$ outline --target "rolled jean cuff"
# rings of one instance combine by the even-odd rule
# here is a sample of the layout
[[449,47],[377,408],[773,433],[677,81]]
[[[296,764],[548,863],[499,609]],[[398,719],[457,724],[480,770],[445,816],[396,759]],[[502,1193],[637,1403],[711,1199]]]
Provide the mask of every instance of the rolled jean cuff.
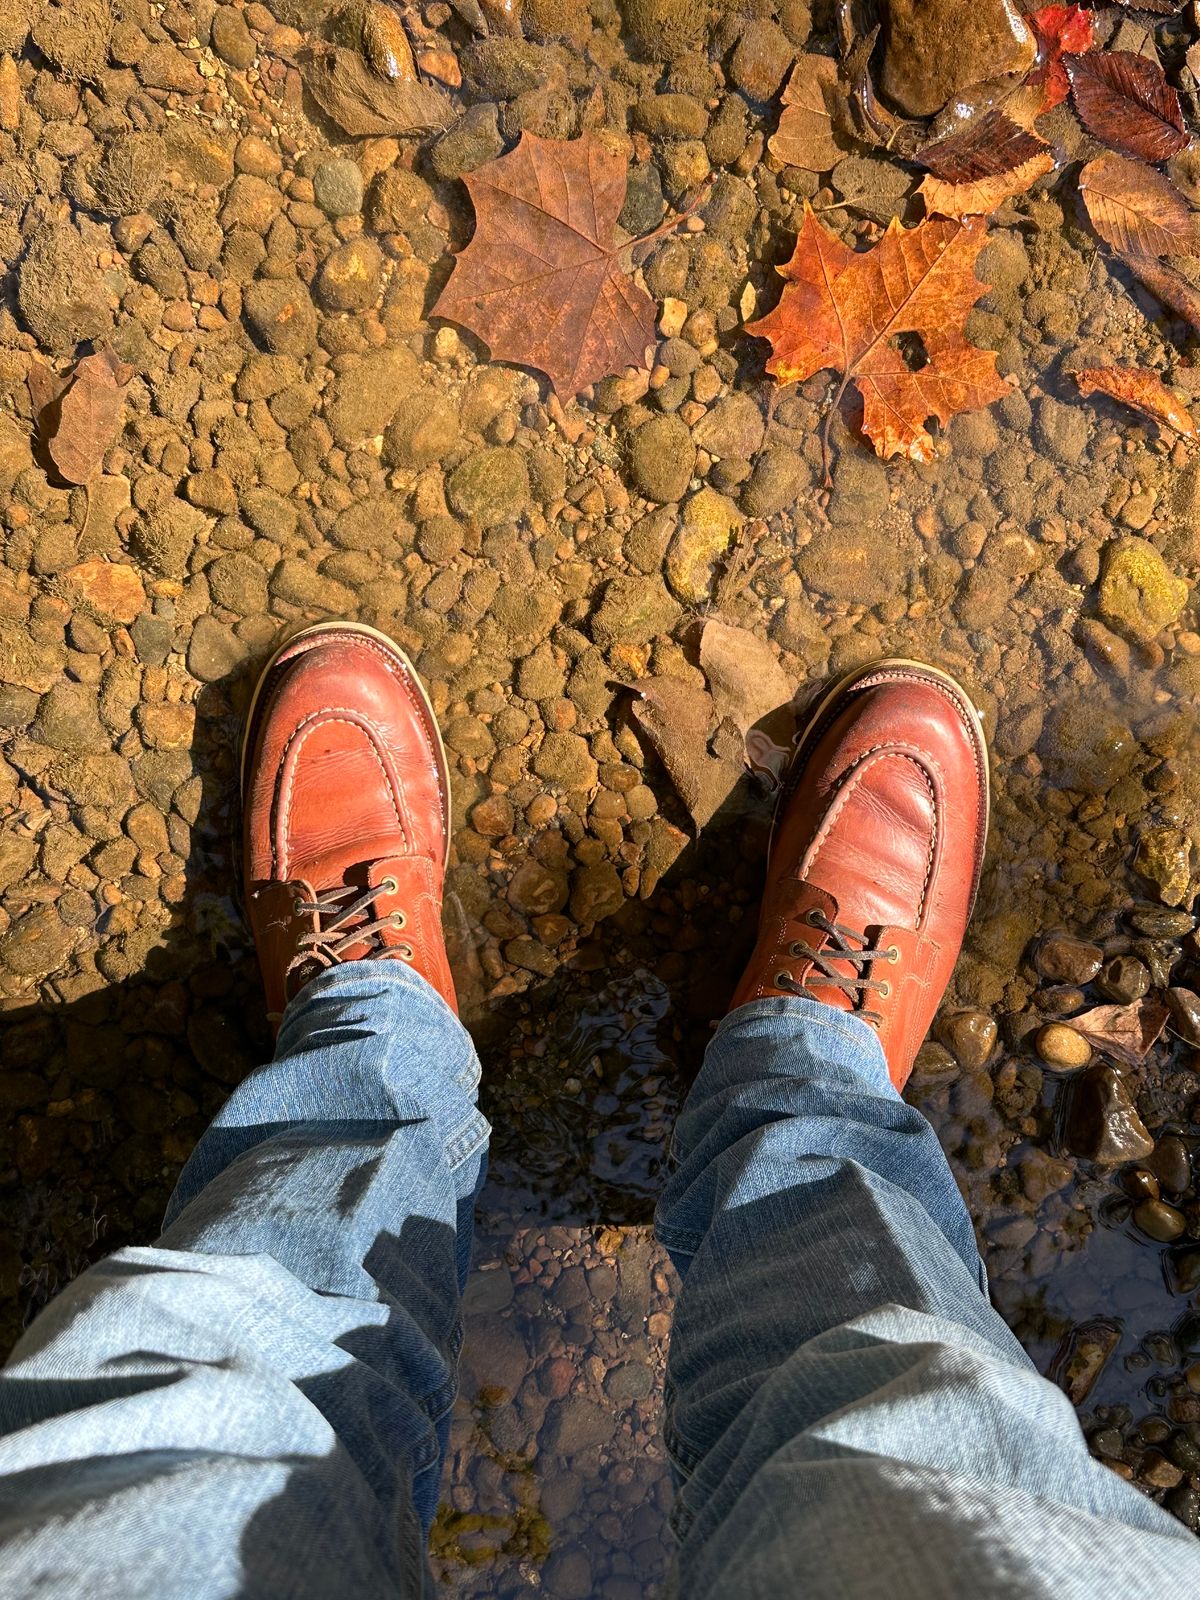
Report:
[[[802,1033],[806,1044],[817,1042],[836,1055],[837,1065],[864,1081],[865,1086],[901,1098],[891,1080],[884,1051],[875,1030],[861,1018],[807,996],[776,996],[749,1001],[726,1014],[714,1031],[705,1059],[705,1066],[714,1059],[720,1044],[740,1042],[744,1031],[775,1044],[792,1042]],[[795,1057],[763,1063],[767,1073],[796,1075]],[[769,1017],[783,1019],[784,1027],[754,1029],[751,1025]]]

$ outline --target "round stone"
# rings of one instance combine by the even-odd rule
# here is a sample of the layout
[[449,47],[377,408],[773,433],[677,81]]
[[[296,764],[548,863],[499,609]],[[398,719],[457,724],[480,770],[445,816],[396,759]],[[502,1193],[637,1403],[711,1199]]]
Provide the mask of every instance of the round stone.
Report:
[[362,174],[356,162],[347,158],[333,158],[320,163],[313,176],[313,187],[315,203],[330,217],[354,216],[361,210],[364,190]]
[[1073,1071],[1087,1066],[1091,1058],[1091,1047],[1081,1035],[1067,1025],[1060,1023],[1050,1023],[1039,1029],[1034,1043],[1040,1059],[1048,1066],[1061,1071]]

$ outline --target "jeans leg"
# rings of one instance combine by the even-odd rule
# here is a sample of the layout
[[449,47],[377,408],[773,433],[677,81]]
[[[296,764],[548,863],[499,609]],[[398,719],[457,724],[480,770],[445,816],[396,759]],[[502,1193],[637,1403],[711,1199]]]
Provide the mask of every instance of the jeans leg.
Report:
[[891,1087],[877,1038],[866,1024],[809,999],[752,1001],[722,1021],[675,1131],[672,1174],[658,1208],[657,1232],[686,1279],[676,1313],[667,1377],[667,1440],[678,1474],[679,1589],[689,1600],[794,1595],[820,1600],[957,1600],[962,1596],[1095,1600],[1101,1593],[1149,1600],[1200,1583],[1200,1542],[1141,1493],[1092,1460],[1067,1397],[1040,1376],[990,1303],[969,1219],[933,1130]]
[[475,1106],[479,1064],[465,1030],[429,984],[399,962],[362,962],[331,969],[309,984],[287,1010],[274,1059],[237,1088],[184,1169],[157,1246],[123,1249],[76,1280],[29,1329],[0,1378],[0,1592],[8,1599],[121,1595],[122,1600],[328,1600],[346,1595],[408,1600],[425,1592],[424,1538],[434,1513],[461,1338],[460,1295],[470,1256],[471,1212],[486,1158],[487,1124]]

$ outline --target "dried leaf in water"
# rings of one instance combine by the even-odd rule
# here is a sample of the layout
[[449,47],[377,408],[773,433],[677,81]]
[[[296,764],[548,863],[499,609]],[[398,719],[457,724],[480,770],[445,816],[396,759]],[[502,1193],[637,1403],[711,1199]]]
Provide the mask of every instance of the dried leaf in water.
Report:
[[1067,58],[1066,67],[1076,108],[1087,129],[1103,142],[1121,152],[1151,162],[1166,160],[1189,143],[1177,94],[1156,63],[1130,52],[1092,52]]
[[777,130],[768,141],[771,152],[782,162],[801,169],[819,172],[829,171],[852,146],[852,141],[843,135],[835,122],[844,95],[837,63],[829,57],[803,54],[796,62],[782,96],[782,111]]
[[300,67],[303,82],[323,112],[347,134],[360,138],[420,132],[445,126],[453,116],[453,105],[442,91],[414,80],[378,75],[357,51],[335,46],[318,46],[307,52]]
[[666,770],[698,830],[705,826],[728,797],[743,772],[742,763],[709,753],[709,738],[715,712],[712,697],[704,690],[681,679],[663,677],[638,680],[629,686],[636,696],[631,711]]
[[704,623],[699,646],[700,665],[705,674],[718,718],[729,718],[743,734],[768,715],[791,704],[795,687],[769,645],[748,631],[711,618]]
[[1200,227],[1183,194],[1163,174],[1143,164],[1112,153],[1089,162],[1080,172],[1079,185],[1090,220],[1098,235],[1118,252],[1154,256],[1196,254],[1200,249]]
[[[780,383],[799,382],[828,367],[842,375],[839,397],[852,382],[863,400],[863,428],[883,458],[899,454],[925,463],[933,458],[933,441],[925,425],[931,416],[946,424],[956,413],[985,406],[1009,393],[1010,385],[995,373],[996,354],[969,344],[963,330],[970,309],[988,288],[975,275],[975,261],[986,237],[986,221],[926,221],[906,230],[895,220],[877,246],[856,254],[823,227],[808,205],[791,260],[778,270],[787,281],[777,307],[746,330],[771,342],[773,350],[766,367]],[[909,333],[919,338],[924,365],[909,364],[913,352],[898,345],[896,336]]]
[[1137,411],[1162,427],[1170,428],[1182,437],[1193,441],[1200,437],[1190,414],[1182,403],[1154,372],[1139,368],[1109,367],[1094,369],[1079,369],[1073,374],[1082,395],[1101,393]]
[[1200,292],[1179,272],[1153,257],[1124,251],[1119,258],[1132,274],[1181,320],[1185,322],[1195,333],[1200,334]]
[[915,157],[931,171],[919,188],[928,212],[956,218],[991,213],[1005,200],[1028,189],[1033,182],[1053,166],[1053,157],[1040,138],[1017,125],[995,108],[956,133],[923,148]]
[[368,0],[362,22],[362,42],[365,55],[372,68],[384,78],[415,81],[417,76],[411,47],[401,19],[395,11],[381,0]]
[[569,142],[550,141],[525,132],[515,150],[463,176],[475,209],[476,232],[456,258],[453,273],[431,313],[467,328],[486,343],[492,359],[533,367],[546,374],[562,401],[604,376],[645,365],[647,347],[655,342],[655,306],[647,294],[620,265],[621,253],[640,241],[617,241],[615,224],[625,198],[628,162],[591,134]]
[[948,183],[927,174],[917,191],[924,198],[927,214],[959,219],[971,216],[990,215],[1005,201],[1027,191],[1036,180],[1053,167],[1053,158],[1049,151],[1044,151],[1016,167],[989,177],[961,183]]
[[1045,142],[1036,135],[1012,122],[1003,112],[993,108],[951,135],[923,147],[914,158],[935,176],[948,183],[960,184],[998,175],[1017,168],[1035,156],[1047,154]]
[[1028,80],[1030,84],[1042,86],[1044,93],[1043,110],[1048,110],[1064,101],[1069,93],[1069,79],[1062,59],[1064,55],[1082,54],[1092,49],[1094,42],[1093,14],[1076,5],[1048,5],[1028,14],[1026,19],[1032,28],[1038,41],[1037,63]]
[[65,380],[30,375],[30,395],[40,414],[38,419],[39,435],[52,466],[64,483],[85,484],[96,472],[106,451],[113,445],[122,424],[125,398],[134,369],[120,362],[110,348],[106,347],[79,361]]
[[1129,1066],[1137,1066],[1162,1033],[1169,1014],[1166,1005],[1146,997],[1127,1005],[1102,1005],[1066,1019],[1069,1027],[1080,1035],[1097,1050]]

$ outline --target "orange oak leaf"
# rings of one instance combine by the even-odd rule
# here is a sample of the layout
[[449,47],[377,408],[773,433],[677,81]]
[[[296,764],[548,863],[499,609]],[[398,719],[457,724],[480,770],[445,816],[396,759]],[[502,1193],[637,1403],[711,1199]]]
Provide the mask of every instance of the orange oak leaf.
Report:
[[1053,156],[1040,138],[1017,124],[994,108],[959,131],[920,150],[915,158],[930,169],[918,190],[924,199],[928,213],[957,218],[994,212],[1003,201],[1027,190],[1034,181],[1053,166]]
[[1139,412],[1160,426],[1169,428],[1184,438],[1195,441],[1200,437],[1193,419],[1186,408],[1156,374],[1146,369],[1119,367],[1078,369],[1073,375],[1082,395],[1101,393]]
[[1092,14],[1076,5],[1048,5],[1028,14],[1026,19],[1034,31],[1038,42],[1038,61],[1028,81],[1032,84],[1044,86],[1043,111],[1048,110],[1066,100],[1069,90],[1069,79],[1062,59],[1064,55],[1081,54],[1090,50],[1095,42]]
[[1200,227],[1184,196],[1167,177],[1143,163],[1110,153],[1099,157],[1086,164],[1079,175],[1079,185],[1090,220],[1098,235],[1118,252],[1159,257],[1165,255],[1194,255],[1200,252]]
[[476,227],[471,241],[456,257],[453,273],[431,314],[462,325],[484,341],[492,358],[536,368],[548,376],[559,398],[568,400],[592,382],[631,366],[644,367],[647,347],[655,341],[655,303],[619,264],[622,252],[644,240],[617,240],[616,222],[625,198],[628,162],[591,134],[566,143],[547,140],[526,132],[511,152],[463,176],[475,209]]
[[[842,380],[830,416],[850,383],[862,397],[864,429],[882,458],[901,455],[923,463],[933,458],[933,440],[925,425],[931,416],[945,425],[955,413],[985,406],[1009,393],[1010,385],[995,372],[996,355],[969,344],[962,330],[971,307],[987,288],[974,274],[975,261],[986,237],[986,221],[926,221],[906,230],[894,219],[880,243],[865,252],[854,252],[824,228],[808,205],[791,260],[778,270],[787,281],[777,307],[746,330],[772,343],[767,369],[781,383],[799,382],[824,369],[836,369]],[[898,341],[900,335],[915,335],[922,347],[915,352]]]

